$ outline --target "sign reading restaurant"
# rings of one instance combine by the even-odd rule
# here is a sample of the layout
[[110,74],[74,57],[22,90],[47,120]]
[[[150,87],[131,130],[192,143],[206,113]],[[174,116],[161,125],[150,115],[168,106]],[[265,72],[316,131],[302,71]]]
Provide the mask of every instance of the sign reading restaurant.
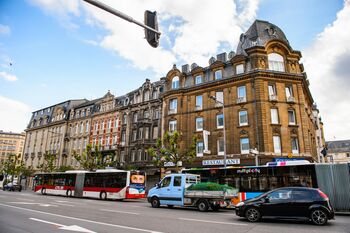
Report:
[[[224,165],[224,160],[222,159],[218,160],[203,160],[202,163],[203,166],[211,166],[220,165]],[[240,159],[226,159],[226,164],[229,165],[240,164]]]

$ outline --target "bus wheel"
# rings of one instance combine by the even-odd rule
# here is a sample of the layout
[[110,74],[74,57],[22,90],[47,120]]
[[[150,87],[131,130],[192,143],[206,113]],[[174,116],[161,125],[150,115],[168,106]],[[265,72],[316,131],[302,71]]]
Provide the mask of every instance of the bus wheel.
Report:
[[154,208],[158,208],[160,206],[160,202],[158,198],[157,197],[153,197],[151,200],[151,206]]
[[46,195],[46,188],[42,188],[41,190],[41,194],[44,195]]
[[100,199],[102,200],[106,200],[107,198],[107,193],[104,191],[103,190],[100,194]]
[[71,197],[72,196],[72,192],[69,188],[66,193],[67,198],[68,197]]
[[197,207],[199,211],[204,212],[208,211],[209,207],[208,201],[204,200],[199,200],[197,204]]

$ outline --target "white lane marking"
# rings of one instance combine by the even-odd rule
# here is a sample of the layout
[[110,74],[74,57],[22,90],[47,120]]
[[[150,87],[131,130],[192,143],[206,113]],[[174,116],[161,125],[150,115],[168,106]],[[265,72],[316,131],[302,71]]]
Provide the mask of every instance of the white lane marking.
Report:
[[74,207],[76,205],[68,204],[60,203],[56,203],[57,205],[62,206]]
[[61,200],[57,200],[56,198],[55,202],[63,203],[67,203],[76,204],[73,202]]
[[59,217],[76,220],[86,222],[102,225],[118,228],[126,229],[131,230],[146,232],[153,233],[163,233],[161,232],[150,230],[144,229],[131,227],[120,225],[113,224],[101,222],[94,221],[86,219],[79,218],[61,215],[47,212],[29,209],[20,207],[14,206],[9,205],[0,203],[0,206],[10,207],[11,208],[29,211],[29,212],[33,212],[42,214],[54,216]]
[[190,221],[202,222],[207,223],[222,224],[232,225],[236,225],[247,226],[247,224],[235,223],[224,222],[214,221],[210,221],[198,219],[182,218],[178,218],[179,220]]
[[16,204],[31,205],[38,205],[44,207],[58,207],[58,205],[48,204],[44,203],[40,203],[26,202],[8,202],[6,203]]
[[60,224],[47,221],[39,219],[33,218],[28,218],[35,221],[36,221],[45,223],[57,226],[60,227],[57,229],[66,230],[79,232],[88,233],[96,233],[96,232],[88,230],[88,229],[75,225],[68,226]]
[[20,198],[16,198],[16,199],[24,201],[35,201],[32,199]]
[[140,213],[129,212],[123,211],[112,210],[106,209],[100,209],[101,211],[110,212],[116,213],[129,214],[136,215],[140,215]]

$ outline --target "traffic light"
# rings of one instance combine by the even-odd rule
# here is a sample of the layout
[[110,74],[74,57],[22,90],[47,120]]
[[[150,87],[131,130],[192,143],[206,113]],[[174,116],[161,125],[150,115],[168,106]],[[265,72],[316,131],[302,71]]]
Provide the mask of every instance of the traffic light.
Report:
[[[158,31],[157,13],[146,10],[144,16],[144,24],[153,29],[157,31]],[[145,29],[145,36],[147,41],[151,46],[155,48],[158,47],[159,43],[159,34],[148,29]]]

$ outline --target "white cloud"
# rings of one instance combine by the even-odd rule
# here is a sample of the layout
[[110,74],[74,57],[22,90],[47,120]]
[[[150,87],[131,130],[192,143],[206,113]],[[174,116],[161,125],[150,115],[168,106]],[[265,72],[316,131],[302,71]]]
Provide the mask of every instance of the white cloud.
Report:
[[350,115],[350,94],[349,90],[350,86],[350,81],[349,77],[350,71],[350,30],[345,30],[350,27],[350,0],[345,0],[343,9],[338,12],[336,20],[324,29],[322,33],[318,35],[313,45],[303,53],[305,60],[305,65],[306,71],[310,80],[310,86],[315,102],[317,102],[322,118],[324,122],[326,139],[349,139],[350,121],[348,120]]
[[14,75],[12,75],[6,72],[2,71],[1,73],[0,71],[0,78],[2,78],[8,81],[16,81],[19,79]]
[[31,116],[31,108],[27,105],[19,101],[7,98],[8,97],[0,96],[0,129],[6,131],[18,132],[22,132],[26,127],[28,123]]
[[9,26],[0,24],[0,36],[1,34],[4,35],[8,35],[12,32],[11,31]]

